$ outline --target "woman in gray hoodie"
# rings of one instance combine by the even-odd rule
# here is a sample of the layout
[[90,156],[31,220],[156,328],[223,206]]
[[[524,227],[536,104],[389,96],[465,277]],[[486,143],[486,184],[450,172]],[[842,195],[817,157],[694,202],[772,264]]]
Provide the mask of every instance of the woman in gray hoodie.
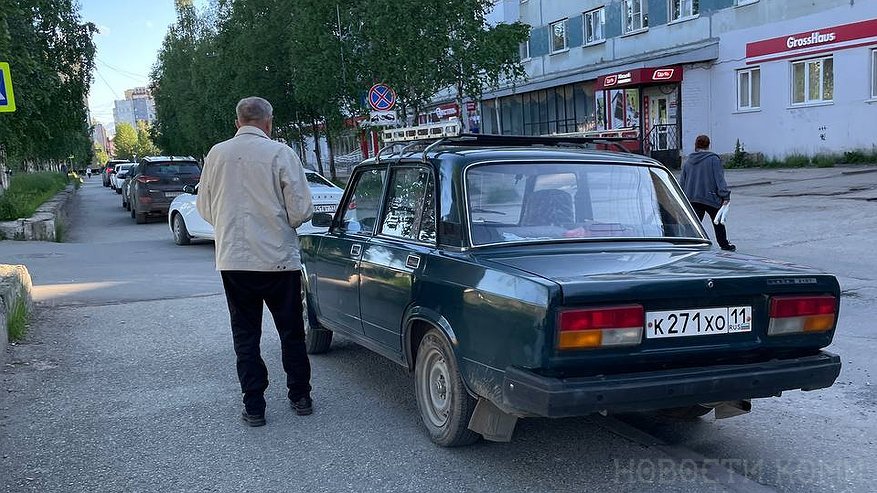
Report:
[[[695,145],[695,152],[690,155],[682,166],[681,183],[683,190],[694,208],[699,220],[703,219],[705,212],[713,221],[722,205],[730,202],[730,190],[725,180],[723,167],[719,155],[709,151],[710,143],[709,136],[701,135],[696,138]],[[722,250],[735,251],[736,247],[728,241],[726,227],[722,224],[713,223],[716,238]]]

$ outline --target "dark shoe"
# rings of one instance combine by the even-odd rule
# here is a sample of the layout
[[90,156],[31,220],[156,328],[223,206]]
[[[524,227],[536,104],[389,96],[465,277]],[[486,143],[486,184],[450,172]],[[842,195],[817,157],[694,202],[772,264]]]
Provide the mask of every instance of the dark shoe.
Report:
[[311,415],[313,412],[313,400],[309,397],[303,397],[299,399],[294,401],[290,400],[291,407],[297,415],[305,416],[303,415]]
[[250,414],[244,409],[241,414],[241,418],[247,425],[251,427],[255,427],[264,426],[266,422],[264,413],[258,414]]
[[736,246],[732,244],[728,243],[730,244],[721,247],[722,250],[734,252],[736,251]]

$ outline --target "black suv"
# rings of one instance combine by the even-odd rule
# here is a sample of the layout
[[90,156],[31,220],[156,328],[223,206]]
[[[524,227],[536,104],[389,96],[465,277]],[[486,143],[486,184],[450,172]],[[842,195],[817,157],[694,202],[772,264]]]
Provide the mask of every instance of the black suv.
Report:
[[148,215],[166,215],[173,199],[182,194],[184,186],[197,184],[200,179],[201,167],[192,157],[166,156],[144,157],[131,174],[131,181],[129,185],[129,203],[132,217],[139,225],[146,222]]

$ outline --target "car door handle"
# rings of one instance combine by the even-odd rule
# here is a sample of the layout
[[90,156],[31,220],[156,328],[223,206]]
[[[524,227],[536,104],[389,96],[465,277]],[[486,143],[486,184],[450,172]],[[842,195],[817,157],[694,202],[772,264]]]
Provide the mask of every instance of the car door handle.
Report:
[[350,251],[350,255],[354,257],[359,257],[361,253],[362,249],[361,245],[359,244],[353,244]]
[[419,256],[413,254],[409,254],[406,260],[406,266],[412,269],[416,269],[419,267],[420,263],[421,260]]

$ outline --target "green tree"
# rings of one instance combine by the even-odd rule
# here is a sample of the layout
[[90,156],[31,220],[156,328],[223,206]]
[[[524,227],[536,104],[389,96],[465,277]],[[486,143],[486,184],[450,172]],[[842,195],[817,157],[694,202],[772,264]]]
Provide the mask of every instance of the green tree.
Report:
[[90,86],[95,50],[92,38],[96,30],[94,24],[81,22],[78,4],[71,0],[0,0],[0,57],[9,62],[15,87],[17,112],[0,115],[0,144],[5,150],[10,165],[14,168],[34,168],[51,167],[73,155],[78,163],[87,162],[91,159],[92,147],[84,102]]
[[106,150],[100,145],[95,143],[94,146],[93,158],[91,159],[92,166],[103,167],[109,160],[109,156]]
[[114,157],[117,159],[133,160],[138,151],[138,137],[137,132],[129,123],[120,123],[116,125],[114,141]]
[[146,121],[138,121],[136,130],[137,142],[135,149],[135,153],[138,159],[147,156],[155,156],[160,154],[158,147],[153,143],[151,135],[151,127]]

